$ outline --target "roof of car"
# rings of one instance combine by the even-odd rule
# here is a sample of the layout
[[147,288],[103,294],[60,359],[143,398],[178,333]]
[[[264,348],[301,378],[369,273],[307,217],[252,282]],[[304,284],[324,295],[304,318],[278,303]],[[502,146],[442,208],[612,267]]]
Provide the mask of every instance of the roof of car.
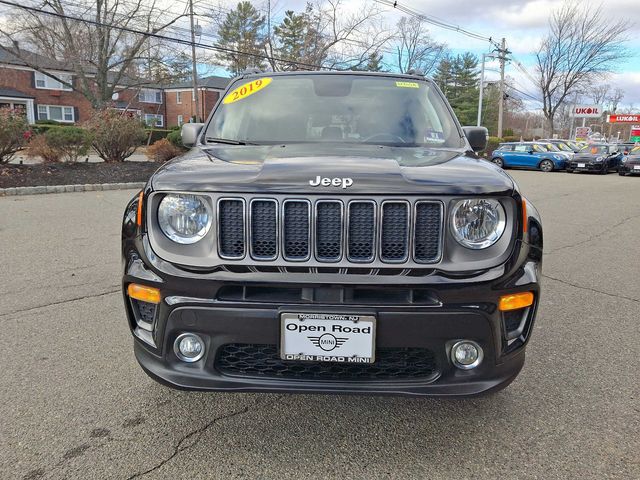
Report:
[[239,75],[239,78],[251,77],[256,76],[261,77],[266,76],[270,77],[277,76],[306,75],[316,75],[320,74],[325,75],[349,75],[366,76],[396,78],[403,78],[416,80],[420,80],[432,83],[434,81],[430,78],[422,75],[404,73],[382,72],[352,71],[328,71],[318,70],[314,71],[304,70],[298,70],[294,71],[268,72],[247,73]]

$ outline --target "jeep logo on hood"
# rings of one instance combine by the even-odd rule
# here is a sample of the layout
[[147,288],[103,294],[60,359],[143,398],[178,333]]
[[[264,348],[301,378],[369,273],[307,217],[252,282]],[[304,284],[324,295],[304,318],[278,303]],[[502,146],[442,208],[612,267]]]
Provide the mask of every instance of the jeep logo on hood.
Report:
[[314,187],[321,186],[329,186],[340,187],[345,189],[353,185],[354,181],[350,178],[333,178],[317,176],[314,180],[310,180],[309,184]]

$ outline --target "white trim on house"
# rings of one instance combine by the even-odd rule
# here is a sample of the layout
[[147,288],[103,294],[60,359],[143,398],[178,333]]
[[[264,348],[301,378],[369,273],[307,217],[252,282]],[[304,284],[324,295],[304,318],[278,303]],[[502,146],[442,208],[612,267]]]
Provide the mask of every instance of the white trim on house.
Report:
[[[144,116],[144,123],[149,126],[161,128],[164,127],[164,115],[160,114],[155,114],[145,113]],[[153,119],[155,119],[155,124],[151,124],[151,126],[149,121]]]
[[176,104],[182,104],[182,91],[176,91]]
[[12,109],[15,104],[25,105],[26,109],[27,120],[29,124],[34,124],[35,122],[34,103],[34,99],[30,98],[12,97],[0,97],[0,103],[8,103],[12,105]]
[[[37,120],[53,120],[57,122],[64,123],[74,123],[76,119],[75,118],[75,109],[73,106],[61,105],[47,105],[37,104]],[[60,108],[60,118],[52,118],[51,110]]]
[[163,104],[163,92],[161,89],[145,88],[141,88],[138,94],[138,101],[142,103]]
[[[34,71],[34,84],[36,89],[55,90],[72,91],[73,89],[59,82],[53,78],[38,71]],[[73,76],[71,73],[63,72],[57,72],[49,71],[53,74],[60,77],[68,77],[64,79],[69,83],[73,83]]]

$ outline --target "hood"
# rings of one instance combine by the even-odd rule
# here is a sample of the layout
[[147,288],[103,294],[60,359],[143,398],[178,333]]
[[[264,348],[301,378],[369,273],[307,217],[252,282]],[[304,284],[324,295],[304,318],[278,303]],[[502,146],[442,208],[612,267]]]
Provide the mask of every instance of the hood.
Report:
[[[190,191],[319,194],[446,194],[450,195],[473,194],[510,194],[515,187],[513,181],[503,170],[489,162],[468,155],[460,151],[409,147],[393,147],[370,145],[296,144],[268,146],[222,146],[198,147],[162,166],[151,178],[153,190],[179,190]],[[322,185],[323,179],[335,180],[336,185]]]
[[605,157],[608,155],[602,154],[581,153],[577,153],[574,157],[574,160],[593,161],[597,158],[600,157]]

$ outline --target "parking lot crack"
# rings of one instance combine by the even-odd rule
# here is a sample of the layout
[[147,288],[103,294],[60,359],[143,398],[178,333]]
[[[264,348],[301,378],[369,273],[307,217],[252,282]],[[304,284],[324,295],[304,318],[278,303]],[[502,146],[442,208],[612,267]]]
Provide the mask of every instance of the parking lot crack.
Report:
[[556,248],[545,253],[545,255],[550,255],[566,249],[572,248],[589,243],[600,238],[615,229],[625,224],[630,221],[635,219],[640,218],[640,215],[634,215],[625,218],[613,225],[595,234],[590,236],[586,239],[579,242],[566,245]]
[[45,304],[16,310],[9,312],[4,313],[0,313],[0,318],[8,317],[17,314],[24,313],[40,309],[63,304],[79,301],[86,299],[92,298],[96,298],[121,292],[120,286],[116,289],[114,285],[114,289],[99,293],[95,294],[91,294],[78,297],[57,301]]
[[245,406],[244,408],[227,413],[214,418],[201,427],[190,432],[181,438],[175,446],[173,452],[166,458],[162,460],[156,465],[145,471],[133,474],[126,479],[129,480],[142,477],[159,469],[181,453],[191,448],[197,444],[203,433],[216,424],[220,422],[246,413],[250,410],[250,406]]
[[572,287],[579,289],[601,294],[615,298],[626,300],[637,303],[640,303],[640,300],[635,298],[599,290],[589,287],[584,286],[561,279],[544,274],[543,273],[542,277],[547,278]]

